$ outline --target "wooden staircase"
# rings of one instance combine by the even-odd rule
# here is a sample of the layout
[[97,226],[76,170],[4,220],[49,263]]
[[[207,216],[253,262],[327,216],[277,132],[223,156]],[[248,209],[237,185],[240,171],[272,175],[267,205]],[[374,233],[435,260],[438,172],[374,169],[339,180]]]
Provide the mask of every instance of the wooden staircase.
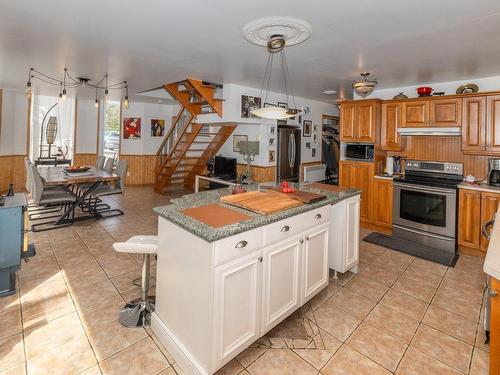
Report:
[[154,191],[165,195],[167,186],[180,185],[192,190],[194,184],[195,176],[204,172],[208,160],[216,154],[235,129],[236,125],[228,123],[219,123],[203,124],[195,122],[197,115],[215,113],[222,118],[223,108],[223,100],[215,97],[215,92],[220,86],[193,79],[187,79],[182,81],[164,85],[165,90],[180,103],[181,107],[173,123],[158,150],[156,154],[156,179]]

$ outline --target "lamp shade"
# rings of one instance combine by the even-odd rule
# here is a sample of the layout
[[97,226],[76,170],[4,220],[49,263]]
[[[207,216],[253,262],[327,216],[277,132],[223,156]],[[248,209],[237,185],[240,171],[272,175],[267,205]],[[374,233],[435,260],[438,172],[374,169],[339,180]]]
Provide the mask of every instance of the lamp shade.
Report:
[[57,133],[57,119],[55,116],[51,116],[49,119],[46,130],[46,138],[47,144],[51,145],[54,143]]
[[261,118],[270,119],[287,119],[293,117],[297,115],[297,113],[290,113],[289,109],[277,107],[267,107],[265,108],[258,108],[251,110],[251,114],[252,114]]

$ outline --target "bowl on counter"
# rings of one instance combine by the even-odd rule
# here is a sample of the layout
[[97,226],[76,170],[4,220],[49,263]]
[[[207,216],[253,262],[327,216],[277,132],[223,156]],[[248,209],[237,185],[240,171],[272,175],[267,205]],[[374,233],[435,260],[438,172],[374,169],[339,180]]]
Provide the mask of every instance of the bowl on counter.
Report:
[[425,96],[430,96],[433,90],[431,87],[430,87],[422,86],[424,87],[419,87],[416,89],[417,93],[420,97]]

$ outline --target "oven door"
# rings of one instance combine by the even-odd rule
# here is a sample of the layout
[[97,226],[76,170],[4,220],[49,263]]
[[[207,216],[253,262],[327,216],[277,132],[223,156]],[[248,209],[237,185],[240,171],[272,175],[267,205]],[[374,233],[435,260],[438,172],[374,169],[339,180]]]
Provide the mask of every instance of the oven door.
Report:
[[455,238],[456,226],[456,190],[394,182],[394,189],[393,223],[396,225],[420,231],[448,237]]

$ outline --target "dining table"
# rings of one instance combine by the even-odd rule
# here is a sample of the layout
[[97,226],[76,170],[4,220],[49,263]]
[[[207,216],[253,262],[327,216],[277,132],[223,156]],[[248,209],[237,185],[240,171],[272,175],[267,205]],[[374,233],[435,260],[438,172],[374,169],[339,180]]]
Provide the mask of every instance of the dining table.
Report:
[[[107,183],[112,184],[119,180],[120,177],[114,173],[92,167],[87,171],[81,173],[66,171],[64,167],[60,166],[39,166],[38,170],[43,182],[44,186],[60,186],[75,197],[75,202],[69,204],[66,208],[53,224],[55,226],[67,224],[74,221],[79,221],[91,219],[98,219],[109,216],[105,212],[118,211],[122,214],[124,213],[116,209],[108,211],[96,208],[89,199],[94,191],[100,186]],[[81,207],[83,212],[87,212],[89,214],[77,216],[72,219],[73,213],[77,207]],[[85,189],[79,189],[77,188],[85,183]]]

